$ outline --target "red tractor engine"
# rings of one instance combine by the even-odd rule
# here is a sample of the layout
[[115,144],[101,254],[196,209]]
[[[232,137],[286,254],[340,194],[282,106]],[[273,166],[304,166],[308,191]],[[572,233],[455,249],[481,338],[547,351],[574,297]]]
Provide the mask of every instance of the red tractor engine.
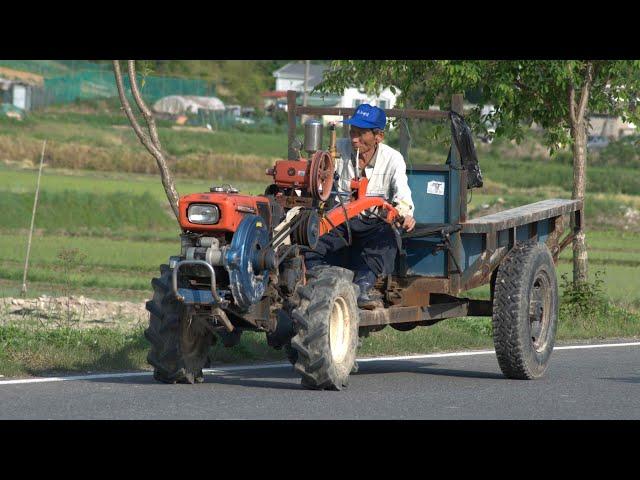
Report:
[[209,233],[214,234],[218,233],[235,232],[246,214],[260,215],[267,223],[271,223],[272,217],[269,199],[262,196],[241,195],[232,189],[223,187],[213,187],[211,193],[204,193],[192,194],[180,197],[179,202],[180,225],[182,229],[197,233]]
[[296,160],[278,160],[273,168],[267,169],[266,174],[274,177],[274,183],[271,191],[284,208],[290,208],[297,205],[312,206],[315,201],[325,201],[330,197],[333,183],[333,176],[335,165],[333,158],[328,152],[319,150],[312,154],[310,159],[300,158]]

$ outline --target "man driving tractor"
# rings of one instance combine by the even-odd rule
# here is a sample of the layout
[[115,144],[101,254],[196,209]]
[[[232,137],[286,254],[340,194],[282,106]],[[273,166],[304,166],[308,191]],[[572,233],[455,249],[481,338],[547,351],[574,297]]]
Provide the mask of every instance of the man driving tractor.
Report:
[[[368,179],[367,196],[381,197],[394,205],[402,217],[402,227],[407,231],[412,231],[416,223],[413,217],[414,206],[409,188],[405,162],[401,153],[383,143],[386,114],[381,108],[367,104],[360,104],[350,119],[343,122],[350,125],[350,139],[340,139],[335,143],[339,154],[336,160],[336,172],[339,176],[337,184],[340,192],[349,192],[350,179],[364,177]],[[400,244],[399,233],[380,216],[375,208],[365,211],[322,236],[315,249],[305,252],[305,263],[307,270],[319,265],[343,266],[354,271],[354,283],[359,286],[358,307],[368,309],[382,306],[380,300],[369,294],[378,276],[392,274]]]

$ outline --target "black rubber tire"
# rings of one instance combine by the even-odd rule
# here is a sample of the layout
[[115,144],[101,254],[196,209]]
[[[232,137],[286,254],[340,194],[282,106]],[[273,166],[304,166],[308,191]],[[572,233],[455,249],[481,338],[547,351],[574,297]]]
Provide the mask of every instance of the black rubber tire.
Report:
[[286,356],[288,360],[294,367],[298,359],[298,352],[291,345],[291,343],[287,343],[289,344],[285,344],[284,348]]
[[[351,371],[357,370],[356,359],[358,340],[359,311],[357,305],[358,287],[352,283],[353,272],[339,267],[327,267],[323,266],[307,272],[307,284],[298,288],[300,303],[293,311],[294,329],[296,333],[291,341],[291,348],[297,355],[294,368],[302,377],[302,385],[307,388],[317,390],[340,390],[348,385],[348,378]],[[331,349],[330,328],[333,308],[341,308],[349,320],[346,331],[348,335],[344,341],[342,351],[333,353]]]
[[[493,301],[493,338],[499,366],[506,377],[512,379],[537,379],[543,376],[547,368],[554,345],[558,321],[558,289],[554,263],[550,252],[545,244],[531,241],[524,243],[518,243],[507,256],[500,265],[496,277]],[[534,323],[537,318],[541,318],[538,323]]]
[[[295,366],[298,358],[298,352],[292,347],[290,343],[287,343],[284,348],[286,355],[287,359],[291,364]],[[356,359],[354,363],[350,373],[357,373],[359,370],[359,366]],[[358,347],[361,345],[360,338],[358,342]]]
[[207,364],[209,348],[214,342],[214,334],[196,321],[191,322],[191,317],[184,304],[176,299],[171,290],[171,271],[168,265],[160,265],[161,276],[151,281],[154,292],[153,299],[146,303],[146,308],[150,313],[149,326],[143,334],[152,345],[147,357],[148,363],[154,367],[154,378],[160,382],[172,384],[177,383],[202,383],[204,379],[202,369]]

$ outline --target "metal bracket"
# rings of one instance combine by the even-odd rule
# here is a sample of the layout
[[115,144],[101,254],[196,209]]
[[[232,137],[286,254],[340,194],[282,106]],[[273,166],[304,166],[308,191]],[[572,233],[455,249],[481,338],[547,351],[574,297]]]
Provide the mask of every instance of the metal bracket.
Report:
[[447,252],[449,256],[453,261],[458,273],[462,275],[463,272],[459,265],[457,260],[455,257],[454,253],[452,251],[452,246],[450,242],[450,234],[448,233],[444,233],[443,231],[443,239]]
[[200,265],[205,267],[210,271],[211,277],[211,293],[214,300],[223,307],[225,307],[230,303],[218,295],[216,287],[215,271],[210,264],[202,260],[184,260],[177,263],[172,273],[172,286],[173,292],[177,299],[184,302],[185,297],[178,292],[177,279],[179,270],[182,266],[191,264],[192,265]]

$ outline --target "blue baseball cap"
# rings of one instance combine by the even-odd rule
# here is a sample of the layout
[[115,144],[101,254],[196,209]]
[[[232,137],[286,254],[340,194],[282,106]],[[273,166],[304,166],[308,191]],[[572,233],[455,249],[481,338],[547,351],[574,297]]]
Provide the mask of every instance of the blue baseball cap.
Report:
[[360,104],[357,108],[353,115],[350,119],[344,120],[343,124],[349,124],[357,127],[374,129],[372,128],[384,129],[386,125],[386,114],[381,108],[367,104]]

